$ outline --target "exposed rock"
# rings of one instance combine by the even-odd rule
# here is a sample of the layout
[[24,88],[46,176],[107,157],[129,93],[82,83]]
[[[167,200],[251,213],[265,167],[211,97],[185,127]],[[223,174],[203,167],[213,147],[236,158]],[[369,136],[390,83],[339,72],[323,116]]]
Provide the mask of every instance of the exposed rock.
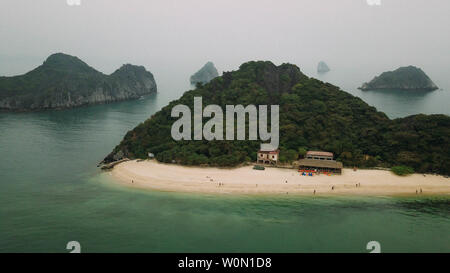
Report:
[[317,72],[320,73],[325,73],[330,71],[330,69],[327,64],[323,61],[320,61],[318,65]]
[[23,75],[11,77],[0,77],[0,109],[4,110],[21,111],[68,108],[86,105],[118,101],[130,99],[135,99],[158,90],[153,75],[143,67],[126,64],[110,75],[106,75],[94,69],[76,57],[60,53],[52,55],[39,67]]
[[198,83],[206,84],[219,75],[217,70],[212,62],[208,62],[198,71],[193,75],[191,76],[190,81],[192,85],[196,85]]
[[364,90],[419,90],[432,91],[438,89],[438,88],[428,76],[419,68],[412,66],[402,67],[394,71],[385,72],[380,75],[376,77],[371,81],[362,85],[359,89]]

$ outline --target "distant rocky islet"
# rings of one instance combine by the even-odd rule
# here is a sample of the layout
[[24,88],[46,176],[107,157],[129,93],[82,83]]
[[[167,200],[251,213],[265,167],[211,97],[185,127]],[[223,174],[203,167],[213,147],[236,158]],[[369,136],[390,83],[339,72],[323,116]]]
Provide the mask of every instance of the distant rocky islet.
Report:
[[432,91],[439,89],[434,82],[428,77],[423,70],[417,67],[413,66],[408,66],[406,67],[401,67],[393,71],[385,72],[375,78],[369,82],[363,84],[359,89],[364,91],[371,90],[406,90],[411,91],[415,90]]
[[198,83],[205,84],[209,82],[213,79],[219,76],[219,74],[216,68],[212,62],[207,62],[202,68],[190,77],[190,81],[191,85],[195,85]]
[[322,61],[318,63],[317,72],[320,73],[325,73],[330,71],[330,69],[328,65],[323,61]]

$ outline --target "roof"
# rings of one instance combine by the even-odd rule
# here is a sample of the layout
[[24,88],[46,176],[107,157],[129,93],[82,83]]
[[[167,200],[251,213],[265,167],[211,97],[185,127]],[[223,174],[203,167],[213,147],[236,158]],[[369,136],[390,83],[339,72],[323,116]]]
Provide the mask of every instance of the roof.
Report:
[[319,151],[309,151],[305,154],[307,155],[316,156],[328,156],[333,157],[333,153],[329,152]]
[[261,145],[261,147],[259,151],[257,152],[264,153],[273,153],[271,154],[279,153],[279,149],[276,147],[271,146],[273,145],[267,144],[263,144],[265,145]]
[[271,151],[275,151],[279,150],[278,147],[274,147],[273,145],[269,144],[261,144],[260,152],[261,151],[266,151],[264,152]]
[[277,150],[266,150],[268,151],[264,150],[259,150],[258,153],[271,154],[278,154],[279,152],[278,148]]
[[342,162],[338,162],[333,160],[322,160],[306,159],[302,159],[298,161],[299,166],[311,167],[326,168],[341,169],[344,167],[343,166]]

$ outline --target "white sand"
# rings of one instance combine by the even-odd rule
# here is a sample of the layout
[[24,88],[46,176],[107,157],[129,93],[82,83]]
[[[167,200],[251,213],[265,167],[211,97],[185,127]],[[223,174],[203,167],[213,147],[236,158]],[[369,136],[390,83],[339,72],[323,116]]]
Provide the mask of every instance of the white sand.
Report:
[[[253,170],[252,166],[248,166],[230,169],[194,167],[188,167],[171,164],[163,164],[150,159],[149,161],[130,161],[122,163],[115,166],[111,173],[113,177],[122,184],[134,187],[168,191],[214,193],[243,194],[296,194],[313,195],[315,190],[317,195],[415,195],[417,190],[419,195],[422,188],[422,195],[450,195],[450,179],[441,176],[416,174],[405,177],[399,177],[388,171],[378,170],[358,170],[344,169],[342,175],[325,176],[327,175],[301,176],[295,169],[267,168],[263,171]],[[355,187],[357,183],[361,183],[359,187]]]

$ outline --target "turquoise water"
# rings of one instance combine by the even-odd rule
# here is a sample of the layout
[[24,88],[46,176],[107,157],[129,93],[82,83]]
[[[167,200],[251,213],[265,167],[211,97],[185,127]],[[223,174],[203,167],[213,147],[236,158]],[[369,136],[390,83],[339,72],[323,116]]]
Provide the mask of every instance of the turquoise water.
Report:
[[0,252],[68,252],[65,248],[68,241],[79,241],[83,252],[367,252],[366,243],[375,240],[380,242],[382,251],[391,252],[403,251],[414,252],[450,252],[450,199],[446,197],[421,198],[353,197],[233,196],[217,196],[135,190],[121,187],[111,183],[106,172],[102,174],[95,165],[120,141],[124,134],[170,101],[180,96],[179,90],[187,90],[183,84],[160,87],[161,93],[139,100],[60,111],[51,111],[35,113],[0,113]]

